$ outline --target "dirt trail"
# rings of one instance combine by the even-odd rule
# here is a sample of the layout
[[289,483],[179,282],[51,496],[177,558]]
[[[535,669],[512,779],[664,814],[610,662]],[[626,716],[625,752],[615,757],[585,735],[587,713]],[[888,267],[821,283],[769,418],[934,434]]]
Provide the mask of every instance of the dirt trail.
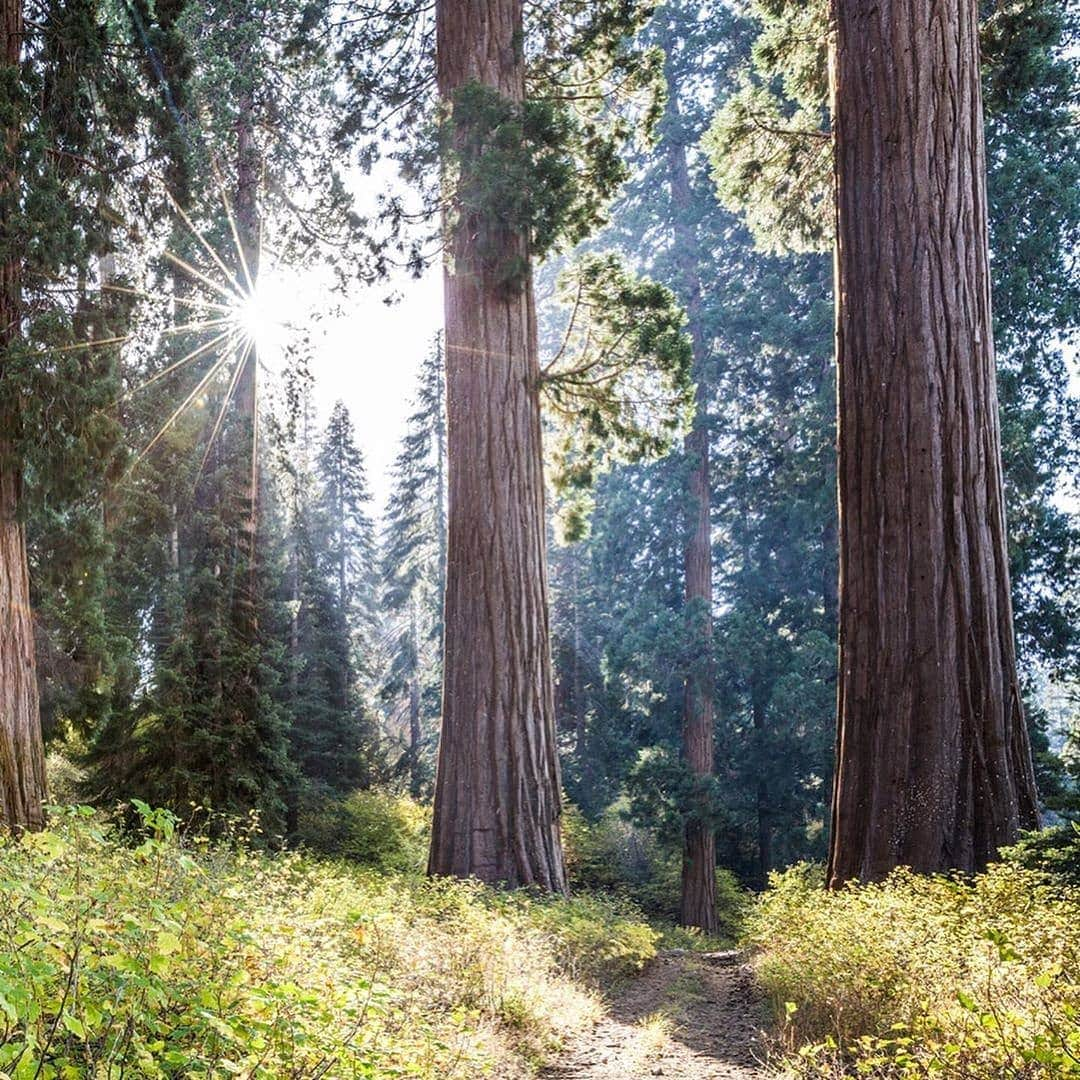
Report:
[[635,1080],[660,1076],[678,1080],[764,1080],[767,1074],[760,1064],[761,1047],[759,1037],[765,1021],[764,1004],[756,991],[749,970],[743,965],[718,962],[692,954],[675,952],[660,954],[643,973],[611,1001],[603,1017],[593,1028],[578,1035],[558,1061],[540,1074],[546,1080]]

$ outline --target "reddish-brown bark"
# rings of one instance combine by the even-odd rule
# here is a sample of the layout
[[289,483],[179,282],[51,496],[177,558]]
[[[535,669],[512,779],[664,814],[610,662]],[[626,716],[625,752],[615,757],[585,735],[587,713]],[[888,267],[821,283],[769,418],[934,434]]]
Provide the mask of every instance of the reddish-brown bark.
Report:
[[[560,794],[550,647],[537,336],[531,279],[514,288],[501,281],[480,252],[499,251],[528,265],[527,237],[502,225],[466,216],[448,221],[445,303],[449,514],[446,582],[443,711],[429,872],[566,891],[559,830]],[[448,104],[459,87],[476,81],[517,102],[524,98],[521,0],[439,0],[437,7],[437,60],[439,93]]]
[[983,128],[975,0],[835,0],[834,103],[837,228],[836,264],[840,515],[840,667],[838,749],[829,880],[878,879],[900,864],[922,871],[976,870],[1037,817],[1035,785],[1016,674],[1006,545],[989,287]]
[[[671,136],[668,143],[669,184],[675,212],[673,226],[683,297],[686,304],[697,380],[695,419],[683,446],[689,469],[684,563],[687,628],[693,639],[693,663],[685,679],[682,735],[684,760],[697,777],[709,777],[714,773],[714,715],[712,647],[712,552],[710,506],[708,405],[703,367],[708,350],[701,322],[701,289],[697,261],[701,252],[689,220],[692,202],[685,147]],[[715,833],[707,821],[695,819],[687,823],[684,840],[680,912],[682,925],[698,927],[708,933],[717,933]],[[672,100],[668,111],[678,113]]]
[[[40,720],[33,623],[25,534],[19,515],[22,483],[21,468],[14,445],[19,423],[17,399],[3,389],[5,354],[17,344],[20,332],[21,306],[21,265],[16,255],[0,263],[0,825],[15,829],[40,828],[44,822],[43,805],[47,793]],[[5,68],[20,64],[23,27],[21,0],[0,0],[0,57]],[[5,160],[0,163],[0,214],[4,214],[3,205],[20,180],[14,169],[19,132],[11,129],[3,133]]]

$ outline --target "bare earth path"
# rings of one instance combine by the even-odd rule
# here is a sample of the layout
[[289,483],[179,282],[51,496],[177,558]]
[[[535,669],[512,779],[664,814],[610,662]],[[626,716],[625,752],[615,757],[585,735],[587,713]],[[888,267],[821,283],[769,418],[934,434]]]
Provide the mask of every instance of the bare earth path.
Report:
[[579,1034],[559,1060],[540,1074],[546,1080],[635,1080],[660,1076],[675,1080],[763,1080],[767,1074],[759,1062],[761,1051],[759,1036],[765,1022],[765,1008],[745,965],[720,964],[690,953],[665,953],[654,959],[644,972],[612,1000],[604,1016],[592,1029]]

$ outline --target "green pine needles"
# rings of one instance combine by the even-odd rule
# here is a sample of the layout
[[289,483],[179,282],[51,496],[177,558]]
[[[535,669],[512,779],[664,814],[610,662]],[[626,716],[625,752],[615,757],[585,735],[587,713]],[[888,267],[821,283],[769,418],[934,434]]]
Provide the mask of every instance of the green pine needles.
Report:
[[[490,273],[508,287],[519,288],[529,275],[529,256],[541,258],[562,244],[576,244],[603,223],[605,206],[627,175],[626,167],[613,140],[592,138],[570,111],[550,99],[517,103],[490,87],[473,81],[455,93],[451,115],[442,130],[444,160],[453,179],[450,202],[456,219],[475,222],[481,256]],[[527,236],[528,252],[505,256],[507,233]],[[589,160],[582,170],[582,150]]]

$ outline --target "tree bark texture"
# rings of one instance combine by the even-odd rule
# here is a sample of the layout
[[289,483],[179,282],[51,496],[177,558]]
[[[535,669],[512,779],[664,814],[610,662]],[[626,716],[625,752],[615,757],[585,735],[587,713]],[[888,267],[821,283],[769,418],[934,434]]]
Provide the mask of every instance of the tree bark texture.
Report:
[[[447,221],[448,260],[444,274],[449,486],[442,730],[438,762],[429,873],[476,877],[488,882],[566,892],[559,824],[561,809],[550,642],[536,322],[531,278],[514,287],[499,281],[481,252],[496,250],[528,261],[528,238],[506,226],[466,215],[455,221],[451,211]],[[448,105],[459,87],[476,81],[517,102],[524,98],[521,0],[439,0],[437,7],[437,66],[440,95]]]
[[[21,268],[18,256],[11,253],[0,265],[0,825],[10,829],[37,829],[43,825],[46,782],[40,718],[33,621],[25,533],[20,517],[22,474],[14,443],[19,423],[16,397],[3,389],[3,368],[8,350],[15,348],[20,334],[21,306]],[[3,65],[16,68],[20,63],[23,28],[21,0],[0,0],[0,43]],[[0,215],[7,216],[6,206],[20,182],[14,165],[20,132],[11,128],[3,133],[5,154],[0,166]]]
[[836,40],[833,75],[837,229],[836,263],[840,537],[840,667],[838,745],[829,870],[829,883],[878,879],[900,864],[925,872],[978,869],[1038,818],[1034,777],[1017,681],[1009,584],[990,308],[984,145],[975,0],[833,0]]

